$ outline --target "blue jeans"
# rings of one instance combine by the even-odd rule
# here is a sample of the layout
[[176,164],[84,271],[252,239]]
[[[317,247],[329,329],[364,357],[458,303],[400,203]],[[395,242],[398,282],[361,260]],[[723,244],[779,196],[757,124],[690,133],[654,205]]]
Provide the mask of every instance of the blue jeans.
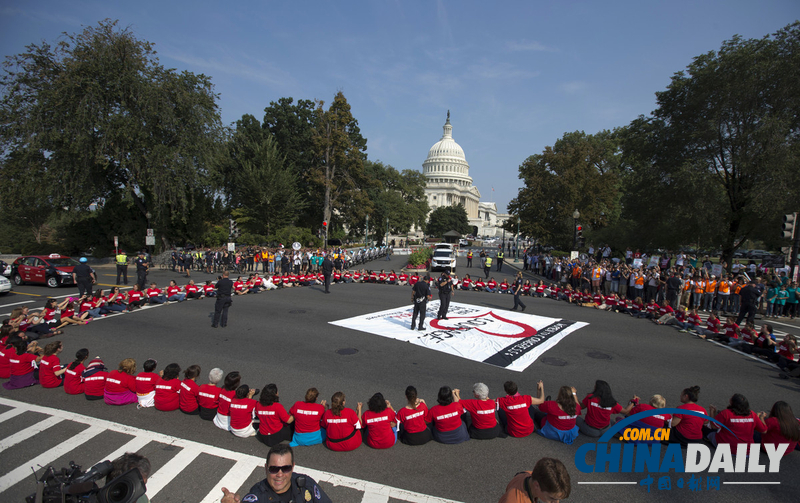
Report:
[[713,310],[714,305],[714,300],[715,294],[713,293],[705,293],[705,305],[704,307],[706,311],[710,311]]
[[149,298],[149,303],[152,304],[162,304],[166,302],[166,299],[164,295],[156,295],[158,296],[153,296]]
[[729,303],[730,295],[718,295],[717,300],[717,307],[720,312],[727,311],[729,310]]
[[180,293],[173,295],[166,300],[173,302],[172,301],[182,302],[181,301],[185,300],[185,293]]

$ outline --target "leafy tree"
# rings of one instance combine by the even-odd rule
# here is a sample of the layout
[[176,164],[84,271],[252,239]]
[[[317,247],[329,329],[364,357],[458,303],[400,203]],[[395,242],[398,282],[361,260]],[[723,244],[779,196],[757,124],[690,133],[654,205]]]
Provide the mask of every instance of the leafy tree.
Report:
[[542,153],[529,157],[519,168],[519,178],[524,180],[524,185],[509,205],[509,213],[521,218],[520,233],[540,240],[568,248],[572,246],[573,232],[573,213],[577,208],[581,214],[580,223],[596,228],[601,228],[617,221],[620,211],[620,199],[619,180],[620,162],[619,141],[617,133],[605,130],[591,136],[581,131],[566,133],[552,147],[548,146]]
[[38,244],[43,243],[53,229],[49,225],[56,210],[51,197],[51,184],[60,183],[50,178],[45,166],[45,158],[38,152],[32,152],[23,148],[10,153],[2,162],[0,189],[0,207],[2,207],[2,220],[11,224],[17,230],[6,235],[10,238],[26,240],[26,236],[30,236]]
[[451,206],[442,206],[432,211],[429,217],[426,229],[426,234],[433,236],[441,236],[445,233],[454,230],[462,235],[471,232],[472,228],[469,223],[466,211],[463,205],[458,204]]
[[[0,107],[0,149],[4,157],[23,149],[44,156],[48,181],[48,195],[56,206],[85,211],[92,205],[117,195],[131,202],[139,216],[151,213],[155,229],[166,230],[179,221],[187,222],[199,191],[205,189],[207,169],[215,162],[221,128],[215,94],[208,76],[166,69],[160,65],[151,44],[137,39],[129,29],[118,29],[116,21],[106,20],[77,34],[67,34],[55,47],[45,43],[29,45],[24,53],[8,57],[0,81],[3,91]],[[0,174],[0,185],[9,180],[5,169]]]

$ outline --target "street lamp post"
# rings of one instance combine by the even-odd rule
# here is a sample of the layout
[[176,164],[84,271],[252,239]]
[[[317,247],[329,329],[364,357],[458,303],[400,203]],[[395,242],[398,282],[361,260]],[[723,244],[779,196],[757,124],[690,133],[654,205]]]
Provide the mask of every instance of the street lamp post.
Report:
[[152,214],[148,211],[145,216],[146,216],[147,222],[147,228],[148,230],[146,234],[146,248],[148,249],[148,253],[152,256],[152,250],[149,245],[148,247],[147,241],[149,237],[151,226],[150,221],[152,217]]
[[366,215],[366,221],[365,240],[365,248],[369,248],[368,244],[369,238],[369,215]]
[[520,224],[520,220],[519,215],[517,219],[518,221],[517,229],[516,242],[515,262],[516,264],[519,260],[519,250],[520,252],[519,244]]
[[580,219],[580,214],[578,210],[576,208],[572,215],[573,217],[573,250],[577,250],[577,221],[579,217]]
[[387,215],[386,220],[386,236],[385,243],[388,248],[389,242],[389,218]]

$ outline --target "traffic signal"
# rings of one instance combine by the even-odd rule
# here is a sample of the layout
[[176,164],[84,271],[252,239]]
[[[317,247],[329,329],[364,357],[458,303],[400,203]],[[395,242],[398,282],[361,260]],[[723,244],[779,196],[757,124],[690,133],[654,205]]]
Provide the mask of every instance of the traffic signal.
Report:
[[323,229],[327,229],[327,221],[323,221],[322,223]]
[[578,240],[583,239],[582,229],[582,225],[578,224],[576,227],[577,238]]
[[585,242],[584,239],[582,231],[582,225],[580,224],[576,224],[576,246],[577,248],[581,248],[583,247]]
[[792,213],[790,214],[785,214],[783,218],[782,233],[782,237],[785,238],[794,239],[795,227],[796,213]]
[[236,222],[233,218],[233,216],[229,217],[229,233],[232,238],[238,237],[239,235],[239,231],[238,226]]

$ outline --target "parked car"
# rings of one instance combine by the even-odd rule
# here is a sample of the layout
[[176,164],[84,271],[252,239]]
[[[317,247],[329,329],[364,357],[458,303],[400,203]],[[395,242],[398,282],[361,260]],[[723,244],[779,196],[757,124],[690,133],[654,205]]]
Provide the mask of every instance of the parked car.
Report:
[[4,294],[10,292],[12,289],[12,285],[9,279],[4,276],[0,276],[0,294]]
[[53,289],[61,285],[73,285],[72,272],[78,262],[70,257],[57,254],[53,254],[45,256],[20,256],[12,264],[11,278],[14,284],[18,286],[27,283],[45,284]]
[[746,256],[748,259],[759,260],[771,256],[771,254],[765,250],[755,249],[749,251]]
[[469,246],[469,241],[466,239],[460,239],[459,242],[459,246]]
[[431,272],[440,271],[448,269],[452,272],[456,272],[456,254],[453,245],[445,243],[439,243],[434,246],[433,256],[430,267]]
[[11,276],[11,265],[7,263],[4,261],[0,260],[0,272],[2,272],[2,276],[4,276],[8,278]]

